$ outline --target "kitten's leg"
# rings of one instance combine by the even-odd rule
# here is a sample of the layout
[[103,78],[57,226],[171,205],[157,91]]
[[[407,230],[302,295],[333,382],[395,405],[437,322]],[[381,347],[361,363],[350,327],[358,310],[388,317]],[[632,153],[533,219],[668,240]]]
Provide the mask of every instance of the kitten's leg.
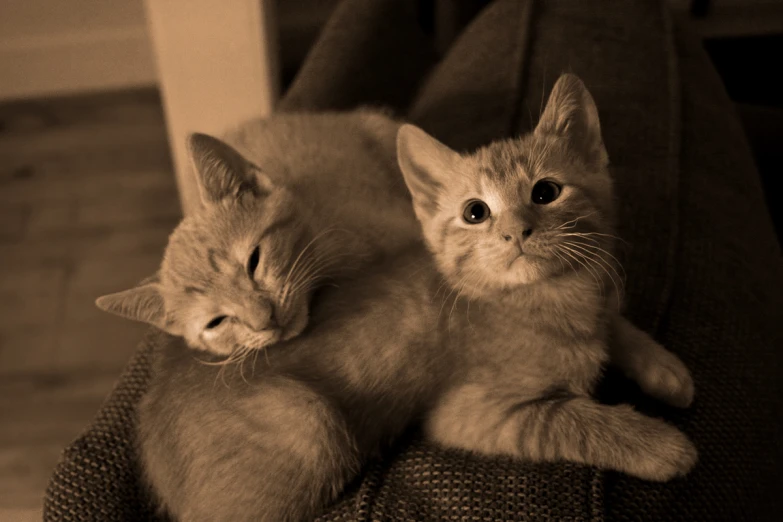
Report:
[[649,395],[677,407],[688,407],[692,403],[694,394],[694,382],[688,369],[680,359],[622,316],[617,315],[612,321],[612,329],[609,344],[611,362],[620,368],[626,376],[637,382],[643,391]]
[[665,481],[687,473],[696,464],[697,452],[691,441],[679,430],[663,421],[642,415],[628,405],[610,406],[598,403],[586,397],[569,395],[562,393],[530,401],[515,401],[475,383],[457,388],[446,394],[427,420],[426,427],[429,437],[448,446],[489,454],[506,454],[534,461],[571,461],[619,471],[647,480]]

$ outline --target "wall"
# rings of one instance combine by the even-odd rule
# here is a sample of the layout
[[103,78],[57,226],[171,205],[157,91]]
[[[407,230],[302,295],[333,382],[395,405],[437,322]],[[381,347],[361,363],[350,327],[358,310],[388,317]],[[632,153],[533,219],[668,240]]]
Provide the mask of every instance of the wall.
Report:
[[0,0],[0,99],[21,98],[154,84],[156,77],[153,55],[146,29],[143,0]]

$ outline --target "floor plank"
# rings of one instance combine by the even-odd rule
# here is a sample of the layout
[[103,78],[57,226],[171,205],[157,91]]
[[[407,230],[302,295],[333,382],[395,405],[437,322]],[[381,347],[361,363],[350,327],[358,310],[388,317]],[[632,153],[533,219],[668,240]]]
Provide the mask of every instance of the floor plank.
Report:
[[140,339],[146,327],[104,314],[93,305],[97,296],[129,287],[156,271],[168,235],[179,219],[180,212],[159,97],[154,89],[49,100],[0,103],[0,517],[38,517],[42,493],[62,449],[84,429],[95,414]]

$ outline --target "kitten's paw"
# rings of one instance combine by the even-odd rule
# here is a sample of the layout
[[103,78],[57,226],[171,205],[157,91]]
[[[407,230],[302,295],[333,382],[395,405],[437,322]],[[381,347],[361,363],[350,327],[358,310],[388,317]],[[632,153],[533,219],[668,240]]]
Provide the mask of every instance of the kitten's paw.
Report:
[[657,399],[679,408],[687,408],[692,404],[695,391],[694,381],[687,367],[676,355],[661,347],[656,353],[655,359],[650,361],[641,371],[638,380],[640,386],[645,393]]
[[698,452],[695,446],[688,437],[676,428],[660,421],[656,421],[658,434],[653,438],[648,440],[645,448],[637,461],[629,472],[633,475],[646,480],[664,482],[680,476],[684,476],[693,469],[698,460]]

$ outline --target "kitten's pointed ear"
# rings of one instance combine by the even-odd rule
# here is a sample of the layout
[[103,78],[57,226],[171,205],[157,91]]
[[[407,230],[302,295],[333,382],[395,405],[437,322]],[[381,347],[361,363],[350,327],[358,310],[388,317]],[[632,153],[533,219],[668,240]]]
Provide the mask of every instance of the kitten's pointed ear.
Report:
[[411,193],[417,215],[421,212],[428,216],[433,214],[437,208],[438,200],[449,175],[453,173],[461,157],[458,153],[414,125],[405,124],[398,130],[397,139],[397,159],[405,181]]
[[206,203],[214,203],[228,197],[235,199],[241,195],[249,193],[258,196],[268,195],[272,188],[271,180],[261,172],[259,168],[245,158],[235,149],[223,141],[208,135],[199,133],[194,133],[188,136],[187,143],[191,161],[197,172],[202,200]]
[[554,85],[540,120],[535,130],[537,134],[554,134],[567,139],[575,149],[579,153],[588,161],[595,164],[600,168],[608,165],[608,158],[601,133],[598,111],[593,98],[583,83],[575,74],[562,74]]
[[101,310],[129,319],[148,323],[164,330],[165,318],[164,301],[160,293],[158,284],[154,282],[144,282],[137,287],[120,292],[106,295],[98,298],[95,303]]

